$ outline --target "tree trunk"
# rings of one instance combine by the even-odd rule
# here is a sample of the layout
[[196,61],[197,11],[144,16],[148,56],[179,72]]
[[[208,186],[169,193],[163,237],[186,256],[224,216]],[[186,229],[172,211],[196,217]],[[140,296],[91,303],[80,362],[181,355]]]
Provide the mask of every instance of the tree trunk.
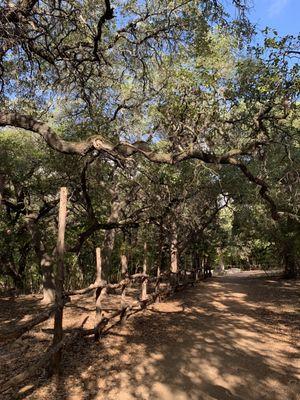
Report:
[[56,296],[55,289],[55,284],[53,272],[53,257],[52,257],[45,253],[43,253],[40,262],[43,278],[43,298],[42,300],[43,304],[51,304],[55,303]]
[[295,221],[288,217],[284,224],[281,225],[281,245],[285,271],[284,274],[286,278],[294,278],[298,276],[300,271],[299,272],[300,244],[300,225],[298,221]]
[[171,239],[171,267],[170,265],[171,272],[176,273],[178,272],[178,242],[177,231],[175,223],[172,224]]
[[33,214],[27,215],[27,225],[31,235],[35,252],[38,259],[41,272],[43,280],[43,295],[42,304],[54,304],[55,300],[55,285],[53,273],[53,256],[51,256],[47,253],[45,245],[42,240],[40,229],[37,220],[37,214],[31,213]]
[[126,254],[121,254],[121,274],[123,278],[126,274],[128,270],[128,260]]
[[159,235],[158,252],[157,271],[157,277],[159,277],[161,273],[162,269],[163,253],[163,245],[164,241],[163,230],[163,223],[161,218],[160,222]]
[[[104,277],[104,279],[109,280],[109,276],[111,271],[111,258],[114,246],[115,240],[115,229],[105,231],[105,235],[103,249],[103,261],[102,270]],[[116,189],[113,194],[112,204],[110,218],[109,216],[108,222],[117,222],[119,219],[120,212],[125,202],[120,200]]]
[[[58,228],[58,236],[56,250],[56,256],[57,260],[55,281],[56,291],[56,301],[57,309],[55,313],[54,325],[54,329],[53,346],[57,345],[63,338],[63,294],[64,272],[64,262],[65,240],[65,233],[67,210],[67,187],[62,187],[60,191],[59,221]],[[52,363],[52,373],[60,373],[61,349],[53,356]]]
[[170,280],[170,285],[174,287],[178,284],[178,270],[179,272],[178,263],[178,241],[177,228],[175,223],[173,222],[171,226],[171,233],[170,254],[170,258],[171,256],[170,265],[170,270],[172,274],[171,273]]
[[31,244],[32,243],[28,242],[20,248],[20,257],[18,263],[17,285],[17,289],[18,289],[23,292],[26,287],[26,285],[24,281],[25,279],[25,271],[27,263],[27,258],[29,253],[31,249]]
[[14,265],[10,262],[9,262],[6,264],[7,268],[7,273],[12,279],[14,288],[17,289],[15,293],[19,293],[19,291],[23,292],[23,280],[18,274],[13,266]]
[[218,248],[218,252],[219,260],[218,264],[216,268],[216,272],[221,273],[219,274],[223,274],[225,270],[224,262],[223,257],[223,253],[221,248]]
[[295,258],[293,246],[288,242],[286,242],[284,248],[284,252],[283,256],[284,262],[284,270],[285,268],[284,274],[286,278],[293,278],[297,277],[297,266]]

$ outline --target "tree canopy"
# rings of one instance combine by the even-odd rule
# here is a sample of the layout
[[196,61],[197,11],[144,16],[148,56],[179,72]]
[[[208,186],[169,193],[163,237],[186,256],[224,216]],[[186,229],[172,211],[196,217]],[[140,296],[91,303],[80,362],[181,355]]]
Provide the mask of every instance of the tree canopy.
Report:
[[168,1],[110,1],[2,0],[0,19],[0,57],[1,79],[0,109],[1,149],[0,174],[1,216],[1,263],[3,267],[3,282],[10,277],[16,285],[36,288],[51,270],[57,223],[56,219],[57,193],[60,186],[68,185],[70,193],[67,242],[68,262],[68,285],[75,286],[92,280],[93,249],[100,243],[103,248],[105,273],[112,276],[117,273],[121,254],[128,253],[131,269],[138,268],[143,256],[143,245],[146,240],[153,268],[166,266],[175,231],[180,261],[189,264],[205,259],[214,264],[225,261],[227,265],[285,266],[288,275],[296,275],[299,264],[299,82],[299,37],[279,37],[276,31],[266,28],[263,43],[255,45],[255,28],[247,18],[247,3],[242,0],[232,0],[236,18],[226,3],[218,0]]

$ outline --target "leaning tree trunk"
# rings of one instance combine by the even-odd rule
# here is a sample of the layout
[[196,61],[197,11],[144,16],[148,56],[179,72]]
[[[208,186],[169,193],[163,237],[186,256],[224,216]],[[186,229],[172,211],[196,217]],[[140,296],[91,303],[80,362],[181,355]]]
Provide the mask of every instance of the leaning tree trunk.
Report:
[[[65,241],[65,233],[67,210],[67,187],[62,187],[60,191],[59,221],[58,228],[58,234],[56,250],[56,273],[55,277],[56,297],[56,309],[54,319],[54,329],[53,346],[57,345],[63,338],[63,308],[64,304],[63,301],[64,279],[64,263]],[[52,361],[51,368],[51,372],[56,373],[60,373],[61,349],[54,354]]]

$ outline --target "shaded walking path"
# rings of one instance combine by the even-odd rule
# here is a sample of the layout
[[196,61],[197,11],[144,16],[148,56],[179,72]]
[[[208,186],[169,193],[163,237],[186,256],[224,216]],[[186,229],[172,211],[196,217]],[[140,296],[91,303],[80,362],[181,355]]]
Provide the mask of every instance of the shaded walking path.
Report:
[[86,343],[78,342],[64,362],[64,374],[60,382],[46,383],[26,398],[31,399],[67,399],[128,400],[132,399],[147,400],[227,400],[296,400],[300,391],[299,380],[300,366],[297,345],[297,324],[299,320],[295,309],[299,303],[299,287],[296,282],[272,279],[248,277],[244,273],[236,276],[216,278],[208,282],[202,282],[195,288],[179,293],[170,301],[159,304],[130,320],[126,326],[117,328],[99,343]]

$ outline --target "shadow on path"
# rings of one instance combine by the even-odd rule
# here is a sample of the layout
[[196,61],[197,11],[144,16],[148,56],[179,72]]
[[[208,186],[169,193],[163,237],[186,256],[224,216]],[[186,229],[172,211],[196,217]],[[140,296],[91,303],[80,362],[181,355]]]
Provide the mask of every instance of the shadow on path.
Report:
[[151,309],[131,319],[125,327],[116,328],[98,344],[88,340],[79,340],[64,359],[64,372],[59,382],[53,380],[49,383],[41,383],[41,387],[31,394],[26,395],[28,399],[103,400],[203,400],[298,400],[300,366],[297,345],[299,326],[299,316],[296,312],[296,305],[299,301],[299,284],[294,281],[247,277],[242,275],[218,278],[205,282],[201,282],[197,287],[178,293],[171,301],[154,305]]

